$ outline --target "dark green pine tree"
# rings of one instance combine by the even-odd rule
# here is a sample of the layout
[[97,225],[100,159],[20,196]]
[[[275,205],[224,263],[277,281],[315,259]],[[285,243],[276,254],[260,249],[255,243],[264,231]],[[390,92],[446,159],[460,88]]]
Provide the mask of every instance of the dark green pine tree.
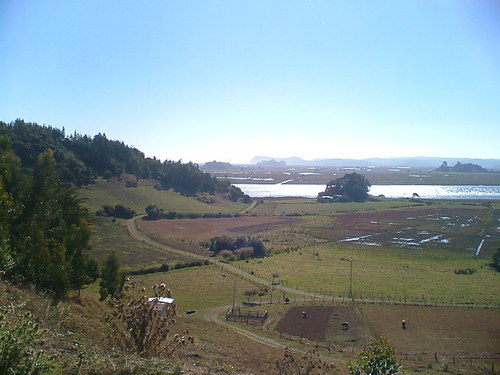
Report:
[[0,270],[6,272],[10,277],[10,272],[14,265],[14,256],[12,248],[12,242],[13,238],[11,234],[13,225],[19,216],[22,210],[22,201],[24,197],[27,184],[26,176],[22,173],[20,160],[11,150],[10,140],[6,137],[0,136]]
[[19,216],[18,223],[15,229],[16,274],[25,282],[34,284],[38,288],[52,294],[55,299],[61,299],[71,288],[78,289],[96,279],[96,272],[94,263],[86,254],[90,233],[87,221],[88,213],[81,205],[74,192],[68,186],[64,186],[60,180],[60,175],[55,162],[53,153],[50,149],[39,156],[33,170],[32,182],[24,206],[24,212]]
[[69,281],[71,288],[78,291],[78,298],[80,298],[81,289],[86,285],[88,285],[94,282],[98,279],[100,274],[99,270],[99,266],[97,262],[87,254],[89,240],[91,232],[88,223],[85,219],[79,219],[78,224],[72,224],[69,228],[65,243],[67,251],[67,255],[69,263]]
[[122,291],[125,281],[125,277],[124,273],[120,272],[120,262],[116,253],[113,249],[109,254],[101,270],[101,279],[99,292],[101,301],[105,300],[109,296],[115,296]]

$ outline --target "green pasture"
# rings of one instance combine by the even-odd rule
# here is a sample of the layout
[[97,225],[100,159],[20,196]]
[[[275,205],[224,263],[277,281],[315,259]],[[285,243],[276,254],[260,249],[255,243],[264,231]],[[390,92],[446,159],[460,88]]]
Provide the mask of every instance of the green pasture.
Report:
[[[235,262],[236,265],[272,282],[273,274],[280,275],[273,280],[283,285],[316,293],[343,297],[349,296],[351,261],[352,257],[352,293],[354,297],[368,300],[401,301],[411,301],[427,303],[463,303],[500,305],[500,286],[497,273],[485,265],[491,260],[482,258],[475,260],[470,253],[435,249],[431,250],[406,249],[332,243],[326,243],[315,246],[311,246],[287,253],[282,253],[262,259]],[[476,273],[469,275],[457,275],[453,271],[467,268],[475,269]]]
[[407,199],[380,199],[377,201],[370,201],[362,203],[351,202],[343,203],[319,203],[314,199],[300,198],[278,199],[271,198],[259,200],[258,204],[252,211],[253,214],[262,215],[332,215],[346,213],[389,210],[408,209],[420,209],[424,207],[433,208],[465,208],[476,207],[483,210],[487,204],[494,209],[500,209],[500,202],[459,201],[451,200],[436,200],[414,201]]
[[146,287],[147,292],[155,293],[152,287],[155,284],[165,283],[168,288],[172,291],[178,309],[178,313],[183,314],[187,310],[197,310],[208,309],[221,306],[231,306],[233,301],[233,294],[236,279],[236,288],[235,301],[237,305],[247,300],[244,292],[258,287],[245,279],[235,277],[230,273],[214,265],[206,265],[208,266],[186,268],[178,270],[173,270],[163,273],[158,273],[131,277],[132,280],[137,282],[138,287]]
[[246,204],[233,202],[229,200],[216,196],[208,196],[216,201],[211,204],[202,202],[192,197],[185,197],[173,191],[156,190],[151,184],[143,184],[139,183],[137,187],[126,188],[124,181],[109,181],[101,180],[95,184],[86,186],[78,191],[80,197],[84,199],[84,203],[93,213],[100,209],[105,205],[110,205],[114,206],[120,204],[131,208],[139,214],[144,213],[147,206],[151,204],[155,205],[167,211],[173,211],[181,213],[236,213],[241,211],[249,206]]
[[192,262],[192,258],[186,257],[173,253],[168,252],[146,244],[131,237],[128,234],[125,220],[116,220],[98,216],[93,219],[92,226],[92,234],[90,242],[91,249],[90,254],[101,262],[106,258],[111,250],[115,250],[120,259],[122,266],[128,269],[136,269],[146,267],[157,267],[164,263],[172,266],[178,263]]

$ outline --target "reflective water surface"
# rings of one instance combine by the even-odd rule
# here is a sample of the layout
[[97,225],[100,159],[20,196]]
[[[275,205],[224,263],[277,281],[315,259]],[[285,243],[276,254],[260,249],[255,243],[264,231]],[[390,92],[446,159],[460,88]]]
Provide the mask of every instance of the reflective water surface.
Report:
[[[477,199],[500,200],[500,186],[466,185],[372,185],[369,192],[373,196],[383,195],[388,198],[409,198],[416,194],[421,198],[430,199]],[[326,185],[308,184],[304,185],[286,184],[235,184],[235,186],[240,187],[243,192],[253,197],[295,197],[316,198],[319,191],[324,191]]]

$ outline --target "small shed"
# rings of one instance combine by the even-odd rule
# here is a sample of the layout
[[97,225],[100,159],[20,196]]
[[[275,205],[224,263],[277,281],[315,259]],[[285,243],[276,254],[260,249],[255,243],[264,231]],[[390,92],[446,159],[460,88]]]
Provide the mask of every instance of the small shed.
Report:
[[159,312],[159,315],[163,317],[166,316],[168,311],[174,302],[174,299],[169,297],[151,297],[147,299],[149,303],[153,304],[154,308],[154,310]]

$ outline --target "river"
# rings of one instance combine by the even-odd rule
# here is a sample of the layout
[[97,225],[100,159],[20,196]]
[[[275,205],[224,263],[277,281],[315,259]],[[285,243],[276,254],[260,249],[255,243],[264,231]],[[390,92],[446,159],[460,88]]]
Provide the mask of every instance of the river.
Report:
[[[475,200],[479,199],[490,200],[500,200],[500,186],[470,185],[372,185],[368,194],[375,196],[383,195],[388,198],[411,198],[415,192],[421,199],[466,199]],[[325,190],[325,185],[311,184],[234,184],[238,187],[246,194],[252,197],[293,197],[316,198],[319,192]]]

